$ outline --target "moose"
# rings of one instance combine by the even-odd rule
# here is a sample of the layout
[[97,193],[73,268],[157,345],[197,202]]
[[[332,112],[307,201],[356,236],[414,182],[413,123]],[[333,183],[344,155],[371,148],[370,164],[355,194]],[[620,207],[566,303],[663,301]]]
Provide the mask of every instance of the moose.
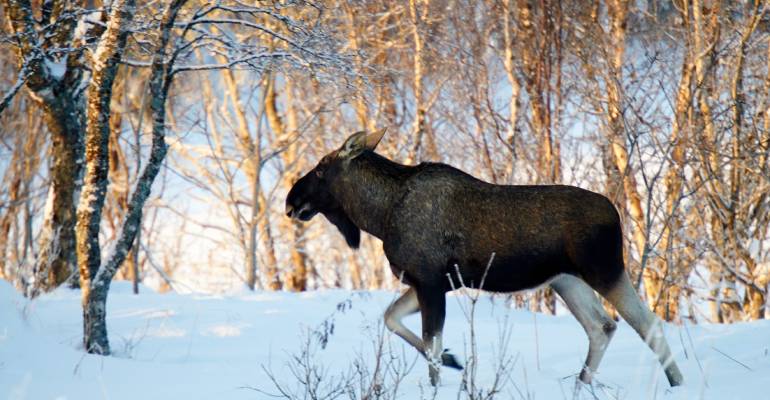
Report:
[[[358,248],[361,229],[380,239],[392,272],[408,286],[407,290],[387,308],[384,317],[387,328],[405,340],[429,361],[429,374],[432,385],[438,384],[440,365],[461,369],[457,359],[442,348],[442,334],[446,309],[446,293],[462,285],[493,292],[513,292],[548,285],[556,291],[587,333],[590,348],[578,379],[589,385],[616,328],[616,323],[605,311],[594,291],[608,300],[656,354],[671,386],[681,385],[683,379],[664,336],[660,321],[640,300],[625,270],[620,218],[613,204],[604,196],[578,187],[562,185],[498,185],[487,183],[446,164],[425,162],[411,167],[396,163],[374,152],[386,129],[373,132],[358,132],[351,135],[340,148],[325,155],[315,167],[295,183],[288,193],[285,204],[287,217],[307,221],[319,213],[339,229],[350,247]],[[423,332],[421,338],[403,325],[403,317],[420,311]]]

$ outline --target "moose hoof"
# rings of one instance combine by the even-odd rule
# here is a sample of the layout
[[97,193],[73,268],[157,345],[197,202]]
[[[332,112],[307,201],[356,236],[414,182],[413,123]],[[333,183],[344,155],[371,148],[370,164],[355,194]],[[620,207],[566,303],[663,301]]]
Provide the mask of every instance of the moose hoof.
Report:
[[668,380],[670,384],[670,386],[674,387],[682,385],[684,380],[682,374],[676,366],[666,368],[665,372]]
[[464,368],[453,354],[449,353],[445,350],[441,355],[441,365],[458,370],[462,370]]
[[430,367],[429,365],[429,372],[430,382],[433,387],[438,386],[439,382],[439,368],[435,366],[431,365]]
[[579,378],[580,381],[585,384],[590,385],[592,380],[592,373],[588,367],[586,365],[581,371]]

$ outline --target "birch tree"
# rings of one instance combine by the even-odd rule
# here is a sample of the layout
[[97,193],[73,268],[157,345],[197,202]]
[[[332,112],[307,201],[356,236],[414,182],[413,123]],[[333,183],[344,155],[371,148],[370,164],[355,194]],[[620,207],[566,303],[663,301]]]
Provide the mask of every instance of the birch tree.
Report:
[[125,49],[129,26],[135,12],[135,3],[131,0],[118,0],[112,5],[107,24],[107,28],[94,54],[93,78],[88,90],[87,127],[85,137],[86,148],[85,152],[86,166],[83,190],[78,208],[77,245],[83,306],[84,348],[88,353],[110,354],[106,323],[106,301],[111,281],[120,266],[125,259],[137,233],[142,208],[166,154],[165,129],[166,99],[171,82],[173,62],[166,60],[167,49],[176,17],[185,0],[177,0],[171,3],[164,12],[159,29],[160,38],[153,59],[149,88],[152,96],[151,107],[153,120],[150,160],[142,172],[130,200],[118,240],[102,262],[102,251],[99,241],[101,214],[106,194],[108,167],[109,120],[112,86],[118,65]]
[[8,99],[23,85],[43,111],[51,138],[50,186],[47,212],[43,219],[38,255],[33,268],[37,280],[31,283],[31,294],[41,290],[49,290],[64,282],[75,270],[75,207],[82,171],[83,142],[82,135],[85,125],[85,93],[83,88],[90,81],[84,44],[87,38],[99,37],[103,29],[98,20],[99,12],[78,7],[72,3],[64,1],[47,2],[39,11],[40,22],[35,18],[32,3],[27,0],[4,0],[3,4],[15,41],[19,74],[17,82],[4,98]]

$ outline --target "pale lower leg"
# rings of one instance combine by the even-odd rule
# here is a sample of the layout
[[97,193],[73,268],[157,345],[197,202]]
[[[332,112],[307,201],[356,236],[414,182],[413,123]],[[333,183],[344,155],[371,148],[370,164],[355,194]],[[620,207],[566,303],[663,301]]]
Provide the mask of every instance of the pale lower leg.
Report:
[[[427,348],[419,337],[405,326],[402,321],[403,318],[419,311],[419,304],[415,290],[411,288],[406,291],[388,307],[384,316],[386,327],[391,331],[400,337],[405,340],[427,358],[434,357],[438,357],[441,365],[456,369],[462,369],[461,365],[454,355],[442,351],[442,347],[441,340],[435,341]],[[426,349],[435,349],[440,353],[437,356],[432,350],[426,352]]]
[[429,374],[431,382],[434,386],[437,384],[439,377],[439,370],[442,363],[441,357],[443,352],[442,343],[442,336],[441,332],[437,332],[429,339],[425,339],[426,347],[426,357],[429,363]]
[[683,381],[683,377],[674,360],[670,349],[663,332],[662,323],[641,301],[625,272],[615,286],[602,294],[617,308],[621,315],[634,329],[648,345],[657,356],[665,372],[671,386],[679,386]]
[[593,375],[597,370],[601,360],[616,328],[616,324],[606,312],[593,291],[582,279],[569,275],[561,275],[551,282],[550,286],[557,292],[564,301],[569,309],[583,327],[589,339],[589,348],[585,363],[580,375],[580,380],[586,383],[590,383]]
[[425,347],[422,340],[418,336],[403,325],[402,319],[406,316],[413,314],[419,311],[419,305],[416,293],[413,288],[409,288],[396,300],[390,305],[386,311],[384,316],[386,327],[394,333],[405,340],[422,354],[424,354]]
[[443,351],[442,344],[442,334],[446,309],[446,299],[443,290],[435,288],[421,288],[421,292],[417,293],[422,317],[422,336],[425,346],[425,355],[429,362],[429,373],[431,384],[435,386],[439,383],[439,368],[441,364]]

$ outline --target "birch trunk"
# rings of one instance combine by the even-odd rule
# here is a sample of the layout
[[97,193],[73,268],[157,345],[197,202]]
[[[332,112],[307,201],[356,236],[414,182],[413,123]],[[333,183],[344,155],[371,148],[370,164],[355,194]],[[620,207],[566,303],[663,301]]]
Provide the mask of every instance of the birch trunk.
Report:
[[[702,125],[698,139],[700,144],[696,149],[702,169],[706,174],[698,180],[704,184],[705,197],[710,204],[714,199],[711,194],[721,192],[721,170],[718,166],[719,162],[717,153],[709,150],[715,142],[716,136],[714,122],[709,102],[713,95],[713,78],[708,74],[712,69],[711,61],[714,55],[714,46],[710,45],[715,42],[719,35],[719,26],[716,22],[716,18],[705,20],[703,14],[702,6],[700,1],[694,1],[692,5],[692,13],[693,19],[691,35],[696,56],[693,61],[695,70],[695,84],[699,89],[696,93],[696,101]],[[720,322],[725,322],[725,309],[731,307],[730,302],[725,303],[722,301],[725,294],[721,287],[724,280],[724,272],[719,261],[714,256],[706,263],[709,268],[711,288],[711,317]],[[721,225],[715,213],[708,221],[710,235],[717,247],[721,241]]]
[[[681,294],[681,285],[686,284],[683,280],[689,273],[689,269],[682,254],[685,250],[674,250],[682,247],[682,241],[679,236],[684,228],[681,214],[678,210],[683,194],[683,189],[685,162],[685,147],[689,140],[688,130],[691,120],[691,106],[693,98],[692,83],[692,74],[694,67],[692,60],[692,50],[687,42],[685,47],[674,111],[674,115],[671,133],[669,137],[669,153],[671,162],[665,175],[664,181],[666,194],[663,226],[658,246],[660,255],[655,261],[656,270],[670,283],[665,284],[658,293],[653,311],[666,320],[677,320],[679,316],[679,302]],[[688,4],[683,4],[682,19],[685,30],[689,29],[690,13]]]
[[77,236],[77,248],[82,296],[84,337],[84,348],[88,353],[103,354],[110,354],[106,323],[106,300],[110,282],[98,279],[97,274],[101,266],[101,252],[99,238],[101,218],[105,199],[108,180],[108,156],[110,105],[113,84],[117,69],[117,64],[122,56],[128,34],[127,26],[133,17],[134,3],[130,0],[118,0],[112,6],[107,26],[107,30],[101,39],[94,55],[92,70],[92,78],[88,88],[87,121],[85,136],[85,153],[86,169],[82,195],[78,206],[76,232]]
[[106,301],[111,281],[126,257],[137,235],[142,210],[167,151],[165,140],[166,99],[173,76],[171,69],[174,60],[166,61],[166,50],[177,13],[186,0],[175,0],[168,7],[161,18],[159,43],[152,64],[149,88],[151,93],[150,109],[153,117],[152,144],[148,163],[142,171],[129,201],[127,211],[114,247],[102,264],[98,240],[100,216],[106,188],[109,105],[110,93],[117,63],[122,55],[128,32],[128,24],[133,16],[134,4],[132,0],[117,0],[113,3],[105,34],[101,39],[95,55],[92,81],[89,87],[88,122],[86,134],[87,152],[86,181],[78,210],[78,257],[81,274],[81,285],[83,306],[84,348],[89,353],[110,354],[106,322]]
[[631,225],[625,228],[632,230],[632,237],[637,250],[642,269],[641,273],[648,305],[652,307],[660,291],[661,277],[660,273],[646,264],[649,249],[646,233],[647,229],[644,211],[635,176],[636,170],[630,164],[628,151],[625,138],[625,130],[622,112],[623,90],[622,83],[622,70],[625,51],[626,26],[628,14],[628,0],[614,0],[608,3],[608,12],[610,16],[610,38],[612,49],[610,64],[610,70],[606,72],[607,95],[608,99],[607,112],[609,150],[616,169],[622,176],[623,191],[627,202],[627,210],[631,218]]
[[[423,96],[424,62],[424,46],[422,34],[423,14],[427,11],[429,0],[409,0],[409,12],[411,20],[412,34],[414,50],[413,57],[413,71],[412,87],[414,99],[414,117],[412,131],[413,144],[408,153],[406,159],[406,164],[414,164],[419,159],[425,133],[426,125],[426,111]],[[418,8],[418,2],[422,3],[422,10]]]
[[[297,124],[290,93],[292,89],[290,83],[291,77],[285,77],[287,85],[284,89],[288,97],[285,106],[287,113],[287,124],[278,113],[277,104],[277,96],[275,90],[275,78],[272,74],[269,78],[265,101],[265,110],[269,124],[279,142],[288,142],[292,136],[296,134]],[[288,289],[294,291],[307,291],[307,286],[309,271],[307,259],[300,250],[302,243],[298,243],[304,232],[296,223],[289,221],[285,228],[289,234],[290,250],[291,271],[289,271],[285,279],[285,284]],[[296,153],[298,143],[294,142],[280,155],[285,166],[299,162]],[[283,185],[288,188],[298,176],[296,170],[300,166],[295,166],[292,172],[287,172],[283,179]]]
[[358,123],[363,131],[371,128],[368,125],[369,121],[368,114],[368,108],[365,100],[366,92],[363,77],[364,70],[362,56],[362,52],[360,40],[361,33],[358,27],[354,9],[351,7],[346,7],[346,14],[348,21],[348,39],[349,47],[355,55],[355,60],[356,66],[359,71],[355,79],[355,85],[356,89],[355,98],[355,109]]
[[237,124],[237,137],[235,141],[242,154],[244,160],[246,176],[251,188],[251,214],[247,225],[248,231],[248,237],[245,245],[246,267],[245,275],[247,288],[254,291],[258,281],[258,219],[260,218],[261,210],[258,198],[261,190],[259,175],[261,171],[261,147],[259,143],[259,138],[253,138],[249,128],[245,113],[236,82],[233,71],[229,70],[222,70],[222,76]]
[[[294,82],[294,77],[286,75],[284,91],[285,95],[285,101],[284,106],[286,118],[286,122],[285,131],[278,141],[280,142],[291,141],[291,143],[281,155],[285,166],[290,165],[294,166],[291,172],[285,173],[284,180],[287,190],[299,177],[299,171],[304,170],[304,160],[299,157],[299,143],[293,139],[299,135],[299,125],[294,95],[295,91]],[[292,264],[300,271],[304,270],[306,275],[318,278],[318,274],[311,260],[306,256],[305,247],[305,236],[307,229],[307,225],[292,219],[288,219],[289,225],[287,230],[289,233],[289,241],[295,245],[290,247],[290,256]],[[307,282],[304,287],[307,289]]]
[[[67,73],[59,80],[52,76],[45,62],[45,57],[36,31],[37,27],[29,0],[4,0],[3,5],[11,29],[17,38],[19,68],[28,71],[26,85],[33,101],[41,107],[51,138],[51,148],[49,205],[43,219],[39,241],[39,252],[33,268],[35,279],[30,290],[31,295],[50,290],[62,283],[75,271],[75,203],[79,187],[79,180],[82,173],[82,133],[84,116],[78,93],[81,75],[76,66],[78,54],[74,53],[69,56]],[[62,15],[63,7],[58,12],[49,14],[46,22],[57,27],[55,34],[45,38],[45,44],[63,46],[68,45],[74,28],[72,18],[57,19]]]
[[[559,81],[558,70],[554,72],[554,60],[558,65],[559,59],[555,60],[551,50],[557,52],[558,33],[550,16],[543,9],[540,18],[540,23],[536,23],[535,9],[529,1],[522,0],[518,1],[518,14],[520,25],[517,38],[522,44],[521,53],[524,82],[529,100],[531,119],[532,134],[537,142],[538,148],[536,162],[537,183],[555,183],[561,181],[561,164],[559,152],[559,142],[553,131],[554,123],[551,105],[552,80]],[[543,31],[536,33],[536,29]],[[548,51],[543,50],[544,46]]]
[[[6,174],[3,184],[8,186],[7,205],[2,209],[3,213],[0,216],[0,279],[7,279],[6,270],[6,266],[8,263],[8,251],[11,229],[17,216],[20,200],[20,194],[22,175],[19,166],[21,164],[19,148],[19,144],[21,137],[17,136],[13,155]],[[18,262],[14,256],[13,260]],[[19,232],[16,232],[17,237]]]
[[512,23],[513,11],[511,4],[511,0],[503,0],[503,36],[504,40],[503,45],[503,64],[506,72],[506,76],[511,87],[511,95],[508,106],[509,120],[509,125],[506,140],[511,150],[511,155],[505,167],[505,181],[510,184],[514,182],[515,153],[519,99],[521,87],[518,79],[516,75],[514,60],[513,40],[515,35],[513,31],[514,27]]
[[[130,181],[130,170],[126,155],[120,145],[124,120],[123,110],[128,110],[128,100],[126,95],[128,78],[127,68],[122,68],[117,72],[117,76],[113,91],[113,101],[120,104],[120,111],[112,112],[110,118],[110,134],[108,147],[109,161],[109,191],[105,206],[106,217],[112,234],[111,242],[117,239],[119,225],[127,211]],[[138,295],[139,287],[139,262],[138,257],[139,245],[131,247],[131,253],[123,266],[116,275],[116,279],[132,281],[132,292]],[[140,150],[138,132],[136,132],[136,171],[141,171],[141,154]],[[139,105],[139,117],[143,116],[144,106]]]
[[[560,90],[559,51],[560,35],[553,15],[545,10],[536,10],[529,1],[519,0],[517,9],[520,29],[517,30],[517,39],[522,43],[521,54],[524,83],[529,102],[532,132],[538,147],[535,165],[536,183],[553,184],[561,181],[561,164],[558,138],[554,133],[554,127],[558,125],[558,120],[554,120],[551,96]],[[535,293],[532,305],[535,311],[543,311],[553,314],[555,310],[555,295],[549,287]],[[558,11],[561,6],[557,3],[550,6]],[[514,93],[518,98],[517,85],[513,85]],[[516,100],[512,96],[510,110]],[[511,115],[512,121],[515,123],[515,116]],[[510,112],[518,112],[515,108]],[[508,80],[515,79],[512,75]]]
[[[728,227],[730,242],[734,259],[742,261],[748,273],[748,279],[752,280],[746,283],[746,291],[744,297],[744,310],[752,320],[763,318],[766,299],[762,288],[767,286],[767,282],[762,282],[757,273],[758,264],[745,244],[748,240],[746,230],[751,224],[751,217],[746,206],[752,202],[742,193],[745,189],[743,185],[756,186],[751,172],[747,170],[746,159],[751,157],[745,149],[749,129],[744,122],[744,105],[746,101],[744,85],[744,77],[745,57],[748,50],[749,40],[763,17],[765,11],[760,11],[761,1],[755,0],[751,15],[743,29],[737,51],[730,91],[732,103],[732,120],[733,134],[731,146],[730,215]],[[753,208],[761,207],[762,203]],[[732,271],[738,271],[737,267]]]

